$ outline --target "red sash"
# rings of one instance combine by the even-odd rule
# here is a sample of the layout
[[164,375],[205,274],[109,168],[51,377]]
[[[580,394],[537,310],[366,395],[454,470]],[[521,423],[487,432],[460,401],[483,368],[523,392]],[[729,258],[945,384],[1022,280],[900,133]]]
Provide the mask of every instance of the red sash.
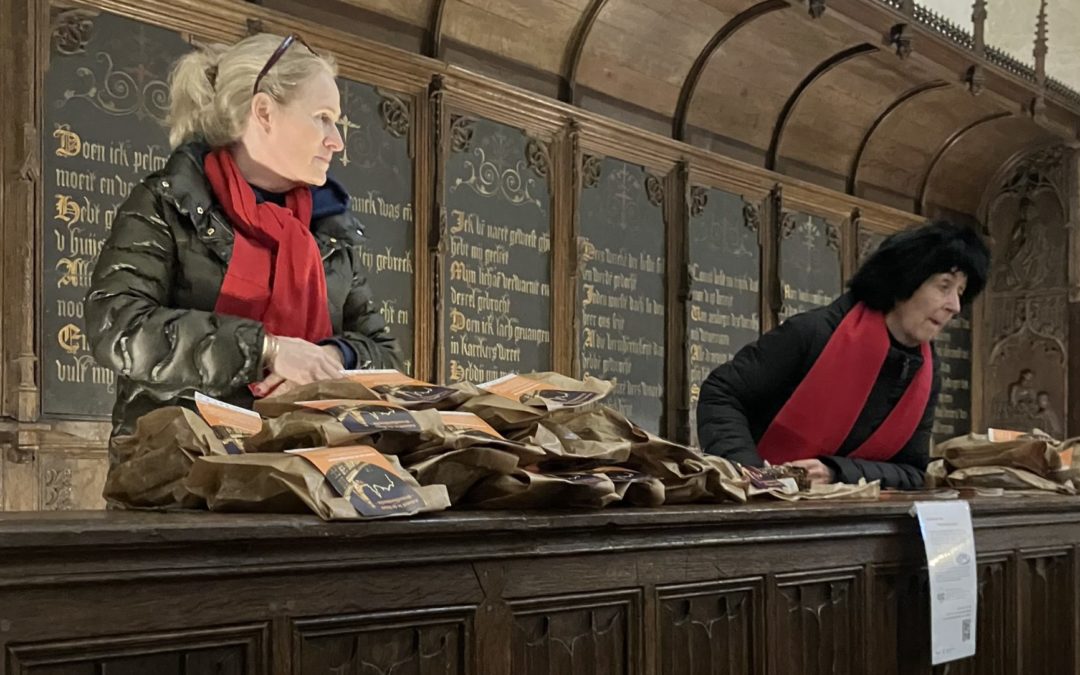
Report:
[[[803,380],[776,416],[758,443],[758,453],[771,464],[781,464],[795,460],[834,455],[848,436],[863,409],[890,348],[890,339],[884,315],[858,303],[844,318]],[[923,416],[931,391],[933,372],[931,349],[927,342],[921,345],[923,363],[897,404],[882,423],[849,457],[881,461],[889,460],[910,440]]]
[[268,202],[256,203],[254,191],[240,173],[230,153],[223,148],[208,154],[204,162],[206,175],[218,200],[234,228],[233,252],[215,307],[217,313],[260,320],[269,334],[301,338],[315,343],[332,335],[328,304],[325,274],[317,244],[310,230],[312,199],[309,187],[303,186],[294,189],[286,195],[286,208]]

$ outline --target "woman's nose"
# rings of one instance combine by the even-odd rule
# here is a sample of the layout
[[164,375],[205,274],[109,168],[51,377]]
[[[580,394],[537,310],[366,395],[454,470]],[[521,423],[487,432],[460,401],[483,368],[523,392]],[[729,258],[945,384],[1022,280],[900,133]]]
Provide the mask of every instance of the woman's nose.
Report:
[[335,124],[332,128],[332,132],[328,135],[324,141],[324,145],[333,152],[340,152],[343,148],[343,141],[338,127]]

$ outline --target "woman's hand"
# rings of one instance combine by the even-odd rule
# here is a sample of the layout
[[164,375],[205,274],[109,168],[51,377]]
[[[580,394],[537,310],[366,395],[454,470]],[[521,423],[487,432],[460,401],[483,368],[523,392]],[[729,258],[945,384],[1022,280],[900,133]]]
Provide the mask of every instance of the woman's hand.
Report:
[[344,366],[343,357],[339,349],[333,345],[317,345],[302,339],[278,336],[268,336],[277,343],[269,349],[271,355],[266,366],[271,371],[270,375],[252,387],[256,396],[266,396],[284,382],[288,382],[294,385],[302,385],[317,381],[340,378]]
[[821,484],[830,484],[836,481],[832,470],[818,459],[805,459],[788,462],[789,465],[801,467],[807,471],[807,475],[810,485]]

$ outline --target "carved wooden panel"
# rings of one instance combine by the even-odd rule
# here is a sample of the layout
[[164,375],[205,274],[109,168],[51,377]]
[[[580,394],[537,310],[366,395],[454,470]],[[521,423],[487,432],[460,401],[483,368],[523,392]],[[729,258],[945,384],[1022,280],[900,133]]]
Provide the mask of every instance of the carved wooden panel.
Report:
[[930,656],[929,643],[929,610],[926,600],[928,587],[925,573],[915,569],[890,567],[886,569],[875,569],[872,575],[870,604],[874,608],[869,618],[869,643],[874,645],[872,652],[866,655],[867,666],[880,675],[898,675],[912,673],[926,673],[929,669]]
[[9,647],[7,651],[10,666],[9,675],[191,675],[198,674],[229,675],[268,675],[267,651],[269,647],[269,626],[265,623],[255,625],[184,631],[155,634],[27,644]]
[[512,674],[517,675],[543,675],[561,673],[588,673],[598,675],[633,675],[641,672],[641,597],[639,591],[625,591],[548,598],[510,602],[514,617],[512,644]]
[[102,492],[107,472],[107,458],[104,453],[96,455],[88,454],[75,455],[62,452],[50,452],[38,454],[39,508],[45,510],[66,510],[104,507]]
[[1009,580],[1007,559],[982,556],[978,568],[978,617],[976,633],[976,656],[948,663],[935,668],[931,668],[929,586],[926,570],[892,567],[874,570],[872,582],[869,644],[874,646],[866,655],[867,670],[878,675],[909,675],[933,673],[937,675],[998,675],[1012,671],[1008,668],[1015,639],[1015,624],[1011,612],[1012,586]]
[[769,639],[771,675],[788,675],[794,673],[805,675],[861,675],[864,671],[862,646],[865,642],[855,637],[865,630],[862,616],[863,596],[860,569],[839,570],[777,576],[771,599],[771,622]]
[[369,675],[462,675],[473,672],[471,652],[472,634],[472,609],[464,606],[429,610],[418,610],[389,613],[305,619],[293,623],[293,650],[294,672]]
[[884,241],[887,235],[860,226],[857,231],[857,262],[860,267],[870,256]]
[[659,589],[657,596],[658,613],[657,622],[656,671],[662,675],[761,675],[765,674],[764,588],[761,579],[731,581],[671,586]]
[[1021,556],[1017,563],[1018,585],[1022,592],[1018,599],[1020,624],[1018,640],[1023,646],[1020,673],[1062,673],[1073,672],[1073,651],[1075,647],[1075,585],[1073,561],[1067,550],[1035,556]]
[[988,222],[993,244],[993,261],[987,303],[987,362],[985,389],[986,418],[990,426],[1027,430],[1036,427],[1062,439],[1066,434],[1068,346],[1067,311],[1068,306],[1066,268],[1068,246],[1064,203],[1060,193],[1061,156],[1053,151],[1031,157],[1019,164],[988,205]]
[[[1013,672],[1009,665],[1012,661],[1016,639],[1016,630],[1011,579],[1008,560],[981,556],[978,568],[978,613],[976,635],[976,653],[974,657],[945,664],[934,670],[935,675],[1002,675]],[[1024,671],[1023,672],[1056,672],[1052,671]],[[923,595],[923,607],[927,596]]]

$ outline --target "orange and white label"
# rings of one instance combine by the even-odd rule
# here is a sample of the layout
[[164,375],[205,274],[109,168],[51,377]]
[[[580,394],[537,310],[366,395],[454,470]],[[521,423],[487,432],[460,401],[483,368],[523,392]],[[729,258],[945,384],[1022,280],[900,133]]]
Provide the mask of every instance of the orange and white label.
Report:
[[253,411],[218,400],[200,393],[195,393],[196,406],[199,413],[210,427],[225,427],[247,435],[258,434],[262,427],[262,419],[260,415]]

